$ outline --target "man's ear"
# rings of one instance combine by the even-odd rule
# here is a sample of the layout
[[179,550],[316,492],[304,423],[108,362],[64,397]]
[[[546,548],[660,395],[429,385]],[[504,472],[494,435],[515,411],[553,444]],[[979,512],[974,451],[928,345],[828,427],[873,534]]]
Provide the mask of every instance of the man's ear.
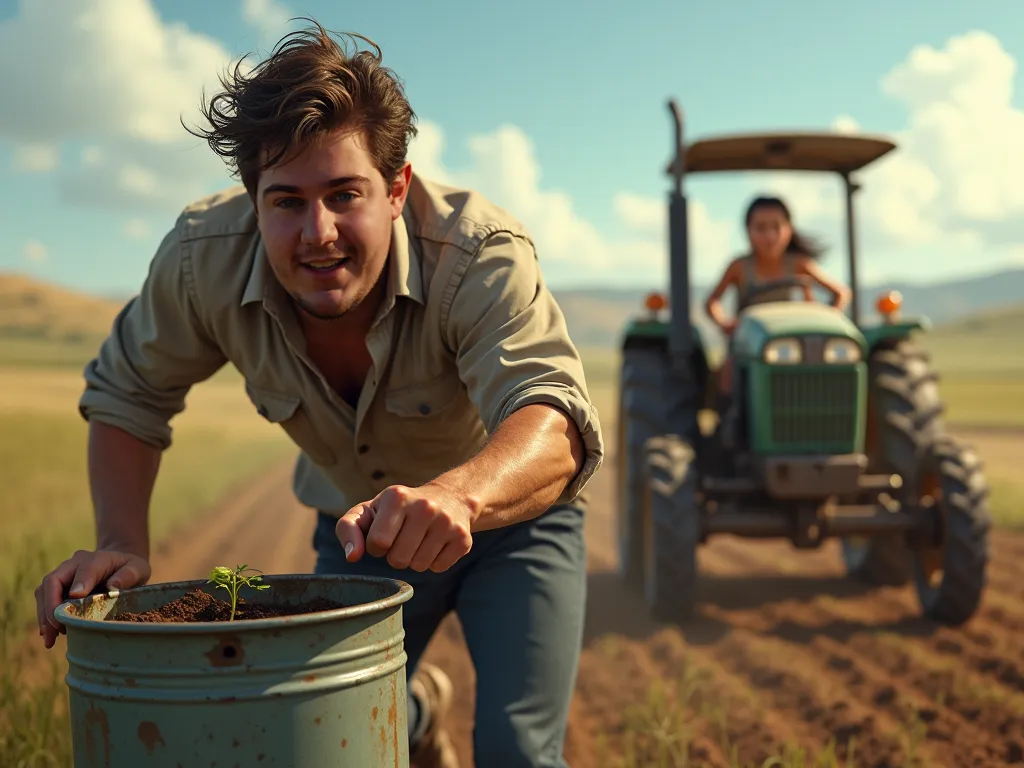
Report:
[[412,169],[410,161],[406,161],[392,181],[389,193],[392,209],[392,216],[393,220],[398,218],[401,214],[405,201],[407,197],[411,181]]

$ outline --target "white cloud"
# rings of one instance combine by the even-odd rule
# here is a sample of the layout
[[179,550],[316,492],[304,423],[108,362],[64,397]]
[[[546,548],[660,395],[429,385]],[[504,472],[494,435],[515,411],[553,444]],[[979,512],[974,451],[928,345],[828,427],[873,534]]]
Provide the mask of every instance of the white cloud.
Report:
[[832,124],[832,129],[840,133],[849,134],[857,134],[860,130],[859,123],[851,116],[844,114],[836,117]]
[[134,218],[125,222],[123,230],[124,235],[130,239],[140,239],[148,237],[150,233],[150,228],[146,221],[142,219]]
[[229,61],[229,53],[219,42],[189,30],[185,25],[163,23],[149,0],[21,0],[18,15],[0,23],[0,70],[20,73],[19,77],[7,78],[4,90],[5,119],[0,128],[5,136],[21,141],[52,142],[89,135],[114,136],[164,143],[179,141],[184,133],[178,118],[195,119],[202,88],[216,87],[216,76]]
[[[980,31],[950,38],[942,49],[918,45],[880,81],[880,93],[901,103],[907,111],[906,127],[892,135],[899,148],[860,174],[863,189],[857,196],[858,229],[862,253],[880,255],[879,264],[868,264],[869,273],[914,273],[935,266],[936,253],[970,266],[980,266],[978,258],[1013,260],[1012,248],[1024,237],[1024,163],[1024,111],[1013,104],[1013,83],[1017,65],[994,36]],[[841,185],[831,177],[796,180],[781,176],[764,178],[768,186],[786,197],[801,225],[828,232],[834,245],[842,245],[845,210]],[[837,130],[860,131],[856,121],[846,114],[833,122]]]
[[[5,121],[0,122],[0,139],[11,143],[16,171],[52,172],[63,202],[116,209],[128,219],[124,235],[141,238],[147,214],[172,215],[186,202],[230,182],[222,161],[200,140],[188,135],[178,120],[196,124],[200,99],[219,87],[216,78],[230,63],[231,56],[222,43],[160,18],[150,0],[20,0],[17,15],[0,23],[0,68],[22,74],[4,84]],[[941,49],[918,45],[880,81],[881,94],[906,108],[906,126],[895,134],[901,148],[861,175],[865,189],[858,195],[859,233],[865,275],[926,268],[939,252],[946,258],[1012,258],[1024,237],[1024,112],[1012,103],[1017,64],[992,35],[975,32],[952,38]],[[571,194],[542,173],[530,138],[518,127],[506,125],[470,139],[467,166],[453,169],[446,163],[443,131],[425,120],[410,153],[417,170],[440,181],[476,188],[520,218],[534,234],[547,275],[557,281],[657,284],[667,278],[667,211],[664,196],[650,198],[621,189],[609,201],[608,220],[588,219],[575,207]],[[720,219],[712,217],[698,195],[690,197],[691,247],[710,256],[692,263],[697,281],[712,280],[742,240],[737,213],[753,191],[776,190],[790,202],[799,226],[821,233],[841,253],[845,235],[843,195],[838,179],[822,176],[796,178],[781,175],[747,177],[740,201]],[[280,38],[294,14],[282,0],[240,0],[240,17],[262,36]],[[847,133],[872,132],[850,114],[836,116],[832,128]],[[70,139],[84,145],[78,157],[61,156],[62,144]]]
[[17,15],[0,23],[0,70],[21,72],[21,76],[7,79],[4,91],[5,120],[0,123],[0,137],[23,147],[15,155],[24,170],[49,170],[55,167],[60,143],[69,140],[87,141],[80,163],[58,176],[57,183],[63,200],[93,206],[114,205],[140,210],[163,206],[178,208],[219,180],[228,181],[224,165],[201,140],[188,134],[179,121],[194,125],[202,118],[198,110],[203,94],[217,88],[217,77],[230,63],[230,54],[220,43],[176,23],[164,23],[148,0],[22,0]]
[[[665,203],[623,191],[611,201],[618,223],[628,234],[618,239],[578,214],[568,193],[544,183],[531,140],[516,126],[501,126],[490,133],[469,138],[470,166],[451,170],[444,162],[445,137],[437,124],[420,121],[419,134],[410,147],[409,158],[416,172],[437,182],[476,189],[520,220],[532,232],[546,276],[554,282],[602,282],[612,278],[616,283],[655,284],[667,278],[667,213]],[[730,225],[712,221],[703,205],[698,200],[691,204],[691,245],[711,251],[722,251],[728,243]]]
[[28,262],[33,263],[42,263],[48,261],[48,252],[43,244],[34,240],[30,240],[24,246],[22,252],[23,259]]
[[57,167],[59,160],[59,149],[51,144],[25,143],[14,146],[13,165],[16,171],[28,173],[39,173],[52,171]]
[[287,26],[289,21],[294,15],[287,6],[275,0],[242,0],[242,15],[247,24],[264,33],[279,33]]
[[[906,127],[894,134],[898,149],[858,175],[863,187],[856,199],[862,277],[872,281],[899,273],[934,274],[937,259],[956,260],[966,266],[978,266],[979,257],[1010,262],[1019,259],[1019,244],[1024,231],[1024,111],[1012,105],[1015,62],[992,35],[976,32],[949,39],[942,50],[918,45],[880,81],[881,94],[900,101],[907,110]],[[443,162],[444,138],[438,126],[425,123],[413,155],[414,165],[427,176],[475,187],[515,213],[534,232],[549,272],[575,280],[636,279],[649,283],[666,278],[667,211],[664,200],[620,191],[611,202],[617,219],[598,228],[575,212],[569,195],[545,185],[529,140],[518,128],[507,126],[470,140],[471,167],[452,172]],[[754,193],[766,190],[782,195],[791,206],[798,226],[821,235],[832,248],[825,264],[838,275],[845,275],[845,193],[838,178],[830,175],[747,174],[740,206]],[[715,256],[691,263],[692,275],[697,282],[711,281],[743,240],[732,215],[723,220],[712,218],[697,196],[690,195],[690,239],[692,251]],[[836,115],[831,128],[852,135],[867,130],[851,114]],[[623,240],[610,237],[617,225],[628,233]]]

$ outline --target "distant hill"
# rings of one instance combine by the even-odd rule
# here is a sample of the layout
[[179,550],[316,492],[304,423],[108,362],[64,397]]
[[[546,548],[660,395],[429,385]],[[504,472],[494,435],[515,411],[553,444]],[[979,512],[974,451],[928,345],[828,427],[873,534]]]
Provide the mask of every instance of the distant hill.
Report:
[[[867,317],[874,312],[874,299],[884,290],[899,290],[903,296],[905,314],[924,314],[936,325],[943,325],[972,315],[1015,305],[1024,305],[1024,268],[1004,271],[984,276],[930,285],[896,281],[862,286],[860,293],[862,314]],[[599,347],[617,344],[622,327],[631,317],[644,312],[643,303],[647,290],[631,289],[582,288],[553,291],[566,316],[572,338],[580,347]],[[712,286],[697,285],[692,288],[693,317],[696,323],[714,338],[718,336],[703,310],[703,303]]]
[[0,273],[0,339],[72,343],[101,338],[109,332],[113,320],[123,303],[78,292],[35,280],[18,274]]
[[[46,348],[60,349],[59,358],[77,365],[88,359],[109,331],[114,318],[127,299],[92,296],[16,274],[0,274],[0,356],[5,360],[17,359],[29,362],[55,355]],[[930,285],[894,282],[881,285],[867,285],[861,292],[864,314],[873,313],[874,298],[884,289],[897,289],[903,294],[905,314],[926,314],[941,330],[936,341],[949,342],[961,355],[982,337],[991,348],[985,360],[995,360],[1000,349],[1014,350],[1020,347],[1020,332],[1024,330],[1024,268],[960,281]],[[554,293],[567,318],[571,335],[579,347],[601,348],[615,345],[628,318],[644,312],[643,301],[647,291],[603,288],[555,289]],[[721,339],[701,307],[709,288],[702,285],[694,288],[694,319],[715,346]]]

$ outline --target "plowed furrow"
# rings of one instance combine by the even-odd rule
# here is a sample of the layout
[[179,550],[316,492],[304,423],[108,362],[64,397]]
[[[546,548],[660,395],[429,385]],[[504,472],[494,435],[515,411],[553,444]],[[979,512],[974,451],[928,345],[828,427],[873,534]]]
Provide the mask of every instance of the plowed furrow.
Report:
[[1015,692],[1024,693],[1024,665],[1012,656],[993,651],[974,642],[967,633],[961,633],[941,627],[932,637],[920,639],[914,642],[927,647],[931,652],[949,658]]
[[[899,617],[900,603],[886,599],[880,600],[874,622],[868,607],[858,604],[844,604],[833,601],[819,601],[819,618],[815,625],[786,621],[767,627],[762,620],[760,630],[797,642],[807,642],[820,635],[847,638],[871,628],[892,632],[897,629],[909,647],[918,647],[940,657],[944,656],[1011,690],[1024,693],[1024,666],[1005,654],[993,653],[990,649],[973,642],[965,630],[940,626],[915,616]],[[1000,634],[1004,648],[1014,641]]]
[[837,685],[865,704],[887,714],[894,720],[905,724],[904,737],[908,748],[916,740],[922,740],[932,754],[931,760],[951,766],[986,766],[1002,760],[1005,751],[994,744],[990,734],[915,688],[906,688],[886,670],[879,667],[872,656],[853,651],[849,646],[821,636],[814,643],[815,650],[823,659]]
[[[611,638],[584,652],[575,702],[588,731],[618,754],[634,752],[640,760],[639,765],[648,765],[662,749],[682,751],[693,765],[730,767],[734,751],[743,764],[760,764],[779,753],[783,744],[797,736],[782,714],[764,706],[745,682],[702,653],[687,647],[676,630],[665,629],[643,643],[621,637]],[[580,761],[578,751],[569,760],[574,765],[594,765]]]
[[1024,697],[1010,693],[960,666],[956,660],[934,656],[920,648],[913,648],[904,639],[897,636],[878,636],[859,635],[850,639],[849,648],[864,657],[871,658],[878,667],[891,677],[895,688],[913,688],[940,707],[950,710],[987,736],[989,748],[1007,764],[1016,764],[1024,761]]
[[667,627],[651,637],[647,645],[649,653],[661,667],[664,679],[689,667],[695,677],[696,705],[707,723],[702,732],[706,741],[717,744],[720,750],[730,754],[736,749],[742,764],[760,764],[779,753],[784,744],[797,740],[798,730],[783,714],[767,706],[758,691],[749,687],[744,679],[719,662],[710,651],[687,646],[678,631]]
[[902,724],[851,698],[842,687],[834,685],[827,668],[803,648],[794,648],[785,643],[744,632],[737,632],[715,650],[714,656],[724,666],[743,676],[765,702],[787,719],[798,732],[800,745],[813,752],[832,741],[839,756],[844,757],[852,739],[858,765],[877,767],[906,765],[906,754],[902,741]]

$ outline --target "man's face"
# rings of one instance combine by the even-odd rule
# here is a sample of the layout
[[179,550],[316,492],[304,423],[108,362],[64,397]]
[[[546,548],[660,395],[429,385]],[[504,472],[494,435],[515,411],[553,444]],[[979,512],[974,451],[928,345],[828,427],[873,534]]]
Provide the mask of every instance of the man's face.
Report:
[[271,267],[280,283],[304,311],[319,319],[335,319],[348,313],[368,295],[382,274],[390,247],[392,223],[402,212],[412,169],[407,162],[392,184],[387,182],[374,166],[363,135],[342,130],[334,132],[288,161],[261,172],[256,191],[256,205],[260,230]]

